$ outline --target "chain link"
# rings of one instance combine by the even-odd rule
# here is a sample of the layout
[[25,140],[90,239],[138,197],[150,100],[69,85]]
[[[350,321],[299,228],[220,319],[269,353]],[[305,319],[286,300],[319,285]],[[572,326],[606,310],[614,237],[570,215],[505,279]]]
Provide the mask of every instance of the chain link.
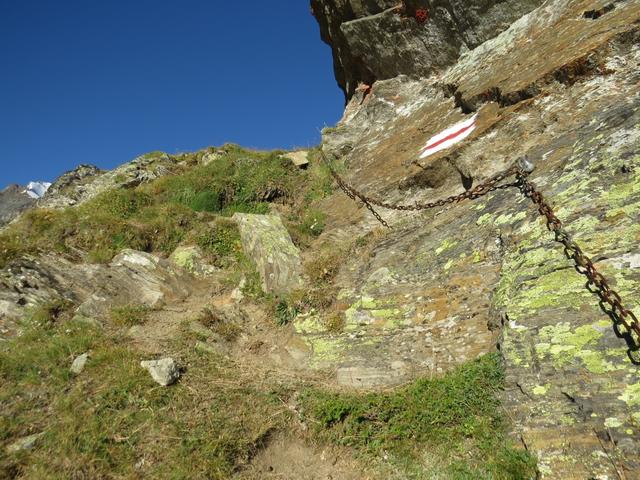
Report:
[[[627,341],[629,348],[629,356],[634,363],[640,363],[640,323],[634,313],[623,305],[621,297],[610,285],[604,276],[598,272],[592,261],[572,238],[536,186],[528,179],[533,167],[526,159],[524,164],[518,162],[511,167],[475,187],[457,195],[426,203],[404,204],[386,202],[363,194],[348,183],[337,173],[322,151],[321,157],[341,190],[354,201],[360,200],[381,224],[387,228],[392,228],[374,208],[374,206],[397,211],[420,211],[457,203],[467,199],[476,199],[498,189],[517,187],[525,197],[531,200],[545,219],[547,228],[555,235],[555,240],[564,245],[565,256],[574,261],[577,271],[588,278],[586,287],[599,296],[603,310],[608,313],[613,320],[616,333]],[[515,175],[515,182],[500,184],[506,179]],[[531,166],[528,170],[525,165]]]

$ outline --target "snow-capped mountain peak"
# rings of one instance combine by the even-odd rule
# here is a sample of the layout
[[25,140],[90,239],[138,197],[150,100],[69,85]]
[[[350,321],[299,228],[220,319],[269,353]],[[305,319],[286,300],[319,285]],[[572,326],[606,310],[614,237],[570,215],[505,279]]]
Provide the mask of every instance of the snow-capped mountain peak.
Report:
[[42,198],[48,189],[52,185],[48,182],[29,182],[25,189],[23,193],[25,193],[32,198],[37,199]]

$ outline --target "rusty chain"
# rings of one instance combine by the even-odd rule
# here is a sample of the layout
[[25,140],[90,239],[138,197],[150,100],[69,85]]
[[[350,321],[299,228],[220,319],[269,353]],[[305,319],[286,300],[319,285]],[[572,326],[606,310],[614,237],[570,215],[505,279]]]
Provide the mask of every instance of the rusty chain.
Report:
[[401,211],[421,211],[459,202],[466,199],[474,199],[496,190],[515,186],[515,183],[503,185],[497,185],[503,180],[517,173],[517,166],[515,165],[508,169],[492,177],[483,183],[475,187],[460,194],[452,196],[432,202],[424,203],[404,204],[389,203],[363,194],[345,181],[342,178],[334,169],[324,153],[321,152],[321,157],[328,168],[332,176],[342,191],[354,201],[360,200],[365,206],[384,227],[391,228],[387,222],[377,213],[373,207],[374,205],[386,209]]
[[[516,172],[517,184],[522,194],[533,202],[541,215],[545,217],[548,230],[554,233],[556,241],[564,245],[566,257],[575,261],[576,270],[588,279],[587,288],[598,295],[604,307],[605,302],[611,309],[603,308],[613,319],[616,332],[619,336],[627,339],[632,349],[636,351],[640,348],[640,324],[634,312],[625,307],[619,294],[612,288],[607,280],[596,268],[593,262],[567,232],[544,197],[530,180],[525,172]],[[636,362],[640,359],[631,357]]]
[[[555,236],[555,240],[564,245],[565,256],[574,261],[576,270],[587,278],[587,289],[599,296],[603,310],[613,319],[616,334],[627,341],[629,348],[629,356],[634,363],[640,363],[640,324],[634,312],[625,307],[619,294],[613,290],[607,280],[596,268],[593,262],[573,240],[544,197],[528,178],[534,167],[526,157],[519,159],[514,165],[473,188],[462,193],[432,202],[408,204],[389,203],[363,194],[348,183],[337,173],[322,151],[321,157],[341,190],[354,201],[360,200],[365,206],[384,227],[391,228],[378,212],[374,209],[374,205],[382,208],[400,211],[420,211],[456,203],[466,199],[475,199],[496,190],[517,187],[525,197],[530,199],[538,209],[539,214],[546,218],[546,226]],[[516,176],[514,182],[503,184],[499,183],[512,176]],[[605,303],[610,309],[605,308]]]

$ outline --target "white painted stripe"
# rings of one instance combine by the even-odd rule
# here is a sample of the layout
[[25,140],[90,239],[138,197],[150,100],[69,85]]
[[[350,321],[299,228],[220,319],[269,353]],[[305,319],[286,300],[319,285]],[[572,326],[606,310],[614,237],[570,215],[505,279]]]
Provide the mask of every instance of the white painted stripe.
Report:
[[477,114],[448,128],[429,139],[425,145],[421,150],[421,154],[419,158],[424,158],[437,152],[448,148],[466,138],[475,130],[476,124]]

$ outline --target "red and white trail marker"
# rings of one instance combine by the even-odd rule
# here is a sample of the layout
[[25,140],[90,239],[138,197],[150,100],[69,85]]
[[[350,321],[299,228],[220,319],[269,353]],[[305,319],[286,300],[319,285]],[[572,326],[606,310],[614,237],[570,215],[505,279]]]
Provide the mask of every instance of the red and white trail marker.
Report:
[[429,139],[425,146],[421,150],[420,158],[425,158],[439,151],[446,149],[468,137],[476,128],[477,113],[470,118],[460,122],[448,128]]

